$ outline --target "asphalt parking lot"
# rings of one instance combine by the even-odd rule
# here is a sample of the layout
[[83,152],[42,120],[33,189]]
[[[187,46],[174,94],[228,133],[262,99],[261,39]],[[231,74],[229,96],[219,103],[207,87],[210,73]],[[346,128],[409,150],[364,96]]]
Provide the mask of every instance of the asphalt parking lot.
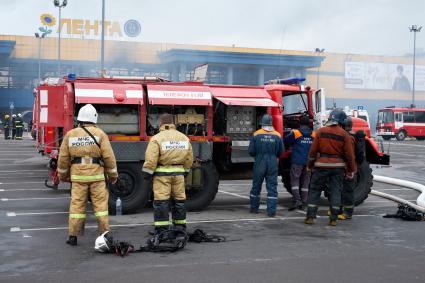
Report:
[[[321,216],[313,227],[303,224],[304,215],[302,211],[288,211],[290,200],[289,195],[280,184],[278,213],[276,218],[267,218],[263,207],[259,215],[248,214],[249,180],[221,181],[217,197],[207,210],[188,214],[189,229],[201,228],[208,232],[226,236],[230,241],[223,243],[188,244],[187,248],[180,252],[171,254],[145,253],[132,254],[124,258],[96,253],[93,248],[97,234],[95,218],[91,215],[86,224],[86,235],[80,238],[78,247],[66,246],[69,197],[69,185],[63,185],[57,192],[45,187],[44,180],[47,176],[46,158],[36,155],[32,140],[16,141],[0,140],[0,282],[7,282],[171,282],[398,282],[425,282],[423,267],[425,257],[424,222],[406,222],[396,219],[383,219],[382,214],[396,212],[396,204],[374,196],[369,196],[365,203],[356,208],[354,220],[340,221],[336,227],[327,226],[326,201],[320,211]],[[392,168],[375,168],[374,173],[424,183],[425,167],[425,142],[413,141],[392,141],[385,146],[391,150]],[[142,245],[146,240],[152,223],[152,211],[147,207],[136,215],[110,216],[115,238]],[[400,196],[405,199],[415,201],[419,193],[403,188],[375,183],[373,189]]]

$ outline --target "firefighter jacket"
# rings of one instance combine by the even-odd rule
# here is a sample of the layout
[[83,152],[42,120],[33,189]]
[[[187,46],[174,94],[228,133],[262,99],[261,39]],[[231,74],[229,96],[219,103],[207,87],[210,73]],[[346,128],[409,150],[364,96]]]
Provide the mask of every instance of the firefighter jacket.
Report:
[[314,132],[307,126],[301,126],[300,129],[292,130],[284,139],[284,144],[291,146],[291,164],[300,165],[304,166],[307,165],[308,155],[315,136],[315,132]]
[[11,118],[8,118],[4,120],[3,125],[4,129],[10,128]]
[[160,132],[151,138],[145,153],[145,160],[142,171],[150,174],[161,175],[183,175],[191,169],[193,162],[193,156],[192,147],[189,138],[182,133],[176,130],[175,124],[165,124],[160,127]]
[[85,128],[94,136],[101,148],[99,148],[88,133],[87,133],[80,127],[73,129],[66,134],[62,142],[60,149],[58,163],[58,173],[60,178],[64,179],[70,175],[71,182],[89,182],[105,180],[105,173],[111,178],[116,178],[118,175],[116,165],[116,159],[107,135],[100,129],[93,125],[89,125]]
[[267,131],[263,129],[259,129],[254,133],[249,145],[248,151],[251,156],[254,157],[256,162],[262,159],[267,159],[271,158],[275,164],[276,158],[281,154],[283,150],[283,146],[281,137],[279,133],[275,131]]
[[24,124],[23,123],[23,119],[20,117],[16,117],[13,122],[16,129],[17,128],[23,128]]
[[332,125],[323,127],[318,130],[309,153],[308,169],[312,169],[313,167],[320,168],[346,168],[348,173],[356,172],[357,169],[355,161],[354,148],[354,142],[351,136],[344,129],[337,125]]

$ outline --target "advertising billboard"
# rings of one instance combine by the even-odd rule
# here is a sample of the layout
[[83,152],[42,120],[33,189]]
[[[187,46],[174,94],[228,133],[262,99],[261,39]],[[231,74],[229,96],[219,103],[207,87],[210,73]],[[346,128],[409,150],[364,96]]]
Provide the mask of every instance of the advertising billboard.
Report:
[[[388,90],[405,91],[412,91],[413,69],[412,65],[384,63],[361,62],[345,62],[345,88],[356,89]],[[425,91],[425,65],[416,65],[415,86],[415,90],[421,91]]]

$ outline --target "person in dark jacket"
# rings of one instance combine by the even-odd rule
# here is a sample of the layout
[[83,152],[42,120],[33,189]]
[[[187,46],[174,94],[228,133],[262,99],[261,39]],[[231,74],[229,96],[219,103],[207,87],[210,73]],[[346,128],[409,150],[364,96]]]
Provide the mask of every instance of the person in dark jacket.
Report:
[[[342,207],[338,219],[344,220],[347,219],[351,219],[353,214],[354,208],[354,191],[356,184],[356,173],[352,179],[345,178],[344,180],[342,194]],[[345,121],[344,126],[345,130],[350,134],[353,144],[354,151],[355,155],[355,159],[357,166],[361,165],[363,163],[365,155],[365,135],[364,131],[358,131],[355,133],[352,132],[352,125],[353,125],[351,117],[347,117]]]
[[308,154],[314,139],[315,134],[309,126],[310,120],[308,116],[303,116],[300,120],[300,129],[292,130],[284,139],[284,144],[291,146],[291,161],[290,178],[292,198],[292,207],[288,210],[303,209],[303,206],[306,205],[310,180],[310,174],[307,169]]
[[7,113],[4,118],[3,126],[4,130],[4,136],[5,140],[10,139],[10,132],[11,120],[9,115]]
[[341,204],[341,194],[343,187],[344,178],[352,180],[357,169],[355,159],[353,141],[351,137],[343,128],[345,120],[347,116],[341,109],[335,109],[330,114],[329,119],[326,125],[318,130],[309,153],[308,169],[314,170],[311,180],[308,198],[308,203],[307,216],[305,220],[305,224],[314,224],[322,191],[326,184],[329,189],[330,201],[330,218],[329,225],[334,226],[336,225]]
[[12,115],[11,124],[12,129],[11,132],[11,139],[14,140],[16,135],[16,125],[15,121],[17,117],[16,114],[14,114]]
[[250,141],[249,148],[249,154],[256,159],[255,160],[253,174],[253,183],[250,195],[250,213],[258,213],[260,202],[260,196],[263,180],[266,179],[267,199],[267,213],[269,217],[274,217],[276,214],[276,209],[278,197],[277,188],[278,164],[278,158],[283,150],[283,146],[281,137],[279,133],[275,131],[272,125],[272,118],[269,114],[265,114],[262,118],[261,123],[262,128],[256,131]]

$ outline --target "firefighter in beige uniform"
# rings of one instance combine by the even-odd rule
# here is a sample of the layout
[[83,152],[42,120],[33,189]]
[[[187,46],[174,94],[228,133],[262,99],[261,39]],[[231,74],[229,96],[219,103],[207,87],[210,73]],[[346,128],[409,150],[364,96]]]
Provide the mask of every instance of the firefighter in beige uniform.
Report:
[[78,116],[79,127],[72,130],[67,133],[64,138],[60,148],[58,164],[58,174],[62,181],[70,178],[72,184],[71,197],[69,220],[69,240],[66,242],[71,245],[77,245],[77,236],[83,235],[86,216],[86,205],[90,194],[91,200],[94,212],[98,222],[98,229],[100,234],[109,230],[108,207],[108,200],[109,194],[105,182],[105,172],[113,184],[117,181],[117,173],[116,162],[114,154],[107,136],[103,131],[95,126],[97,122],[97,113],[95,108],[91,104],[87,104],[80,109]]
[[189,171],[193,163],[193,154],[191,144],[189,138],[177,130],[173,122],[173,116],[169,114],[164,114],[160,116],[160,133],[152,137],[148,145],[145,155],[145,160],[142,171],[146,179],[151,179],[153,175],[154,209],[154,217],[155,233],[158,234],[169,228],[170,223],[169,220],[170,200],[172,211],[172,218],[175,229],[186,230],[186,218],[185,199],[186,201],[184,175]]

